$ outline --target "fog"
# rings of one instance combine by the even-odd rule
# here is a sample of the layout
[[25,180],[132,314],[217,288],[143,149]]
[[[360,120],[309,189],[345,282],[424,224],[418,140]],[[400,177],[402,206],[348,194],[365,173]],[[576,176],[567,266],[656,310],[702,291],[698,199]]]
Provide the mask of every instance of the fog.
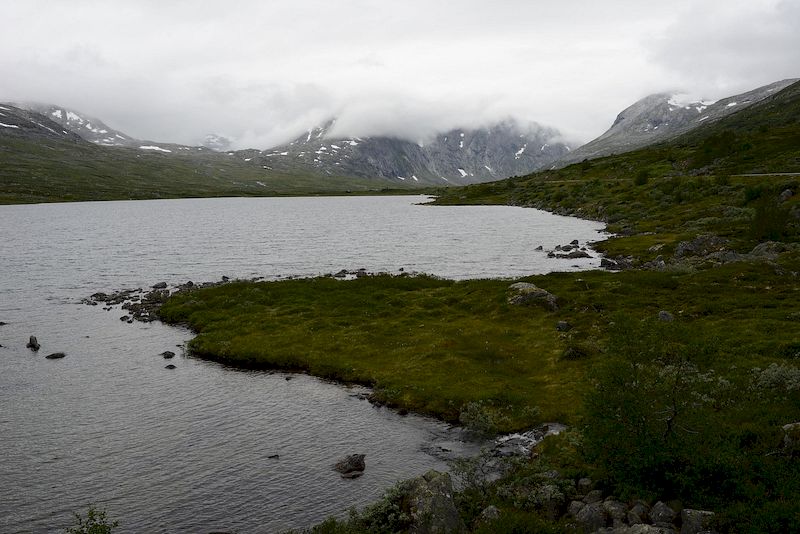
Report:
[[207,1],[92,1],[0,0],[4,22],[0,40],[0,101],[38,101],[74,108],[132,136],[162,142],[199,143],[207,133],[216,133],[232,139],[236,148],[273,146],[335,116],[337,132],[347,136],[392,135],[417,141],[451,128],[483,126],[508,117],[558,128],[567,138],[586,142],[605,131],[619,111],[648,93],[675,90],[713,100],[781,79],[800,75],[800,5],[790,0],[754,0],[736,3],[719,0],[675,0],[657,5],[630,0],[545,2],[525,0],[484,1],[459,0],[389,2],[298,0],[290,3],[244,0],[225,5]]

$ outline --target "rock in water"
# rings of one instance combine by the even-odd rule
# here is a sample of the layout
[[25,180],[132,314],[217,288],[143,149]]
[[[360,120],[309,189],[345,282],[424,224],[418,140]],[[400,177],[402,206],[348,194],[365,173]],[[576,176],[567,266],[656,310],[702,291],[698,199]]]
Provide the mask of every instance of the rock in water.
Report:
[[163,358],[168,359],[170,359],[174,357],[175,355],[175,353],[171,351],[165,351],[160,354]]
[[63,352],[54,352],[44,357],[47,359],[60,359],[65,357],[67,355]]
[[40,345],[38,342],[37,338],[34,336],[30,336],[29,341],[26,346],[26,347],[31,349],[33,351],[37,351],[40,349]]
[[155,284],[152,286],[150,286],[154,289],[164,289],[167,287],[167,283],[165,282],[160,282],[156,284]]
[[176,369],[176,366],[172,364],[169,364],[165,366],[165,369]]
[[354,478],[361,475],[365,469],[365,454],[353,454],[345,457],[334,465],[334,470],[342,474],[343,477],[350,478]]

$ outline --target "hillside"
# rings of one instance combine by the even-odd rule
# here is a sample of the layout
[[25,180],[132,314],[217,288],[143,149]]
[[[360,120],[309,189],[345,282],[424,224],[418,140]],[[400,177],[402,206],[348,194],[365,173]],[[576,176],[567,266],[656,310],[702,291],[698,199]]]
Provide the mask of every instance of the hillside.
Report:
[[599,137],[563,156],[555,163],[555,167],[563,167],[570,164],[613,154],[620,154],[660,142],[667,141],[693,129],[735,113],[766,98],[787,87],[798,80],[792,79],[776,82],[750,91],[713,102],[692,100],[683,95],[671,93],[661,93],[648,96],[635,103],[619,113],[611,128]]
[[147,145],[131,147],[103,146],[89,142],[41,114],[3,104],[0,108],[0,203],[21,203],[65,201],[232,196],[271,196],[285,194],[333,193],[351,191],[374,191],[396,185],[384,180],[312,175],[307,173],[276,171],[245,160],[209,150],[174,150],[166,145]]

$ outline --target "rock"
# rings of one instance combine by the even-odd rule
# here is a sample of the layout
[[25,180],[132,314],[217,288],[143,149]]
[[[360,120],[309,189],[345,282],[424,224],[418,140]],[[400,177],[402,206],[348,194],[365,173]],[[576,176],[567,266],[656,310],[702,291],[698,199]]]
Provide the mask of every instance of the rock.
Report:
[[355,472],[363,472],[365,469],[365,454],[353,454],[345,457],[334,465],[334,470],[335,470],[343,475],[349,474]]
[[681,534],[699,534],[703,532],[707,532],[711,530],[711,524],[715,515],[713,512],[700,510],[688,509],[683,509],[681,512]]
[[793,455],[800,450],[800,422],[794,422],[796,423],[791,423],[781,426],[784,433],[782,444],[785,453]]
[[599,490],[592,490],[586,494],[583,500],[584,503],[589,504],[600,502],[603,500],[602,492]]
[[677,247],[674,254],[675,258],[679,258],[693,256],[705,256],[718,251],[723,250],[728,243],[728,240],[712,234],[704,234],[698,236],[692,240],[680,242]]
[[544,246],[540,245],[534,249],[536,250],[534,251],[543,251],[543,247]]
[[274,455],[270,455],[266,458],[271,459],[278,459],[281,457],[277,454],[272,454]]
[[670,322],[674,321],[674,316],[669,312],[664,310],[660,310],[658,314],[658,319],[661,321],[666,322]]
[[571,245],[577,246],[579,245],[579,241],[576,239],[570,242]]
[[160,282],[150,287],[153,289],[163,289],[167,288],[167,283],[165,282]]
[[582,478],[577,481],[577,490],[579,494],[585,495],[589,493],[594,487],[593,481],[589,478]]
[[750,253],[751,256],[768,259],[776,259],[780,253],[793,249],[789,244],[772,241],[768,241],[766,242],[760,243],[754,247]]
[[421,477],[413,480],[408,496],[409,512],[412,522],[408,532],[418,534],[433,534],[458,533],[465,532],[466,528],[453,501],[453,492],[452,481],[449,474],[431,470]]
[[339,278],[343,278],[347,276],[348,275],[348,271],[344,269],[343,269],[333,275],[335,276],[333,277]]
[[535,488],[532,496],[542,514],[547,518],[554,521],[560,517],[566,498],[566,497],[556,484],[544,484]]
[[611,519],[613,527],[617,528],[625,525],[625,523],[627,512],[627,506],[624,504],[611,498],[607,498],[603,503],[603,508],[610,519]]
[[49,359],[60,359],[65,357],[67,355],[63,352],[57,352],[49,354],[44,358]]
[[572,517],[576,517],[580,511],[586,504],[581,501],[574,500],[569,503],[567,510],[567,514]]
[[789,200],[794,194],[794,192],[790,189],[786,189],[779,195],[779,199],[781,202],[785,202]]
[[672,524],[677,515],[675,511],[666,504],[659,500],[652,508],[649,514],[650,518],[654,525],[659,526],[666,524]]
[[175,355],[175,353],[171,351],[165,351],[160,354],[163,358],[168,359],[170,359],[174,357]]
[[495,520],[499,518],[500,512],[498,508],[493,505],[488,505],[480,514],[478,520],[479,523],[487,523]]
[[607,515],[600,502],[593,502],[595,503],[586,504],[578,513],[575,518],[575,520],[583,531],[587,533],[593,533],[607,525],[608,521]]
[[509,286],[510,295],[508,298],[508,303],[516,305],[529,305],[534,304],[539,305],[550,311],[558,311],[557,297],[549,292],[530,283],[524,282],[518,282]]
[[593,257],[586,252],[581,250],[573,250],[566,254],[557,254],[556,256],[557,258],[566,259],[590,258]]
[[558,321],[556,325],[556,330],[560,332],[566,332],[572,329],[572,325],[568,322],[566,321]]
[[0,322],[0,326],[4,326],[8,324],[8,323],[1,321]]
[[126,315],[119,317],[119,320],[123,322],[126,322],[130,320],[130,316]]
[[649,519],[649,513],[650,507],[642,501],[636,500],[627,512],[627,520],[630,525],[642,524],[647,522]]
[[165,369],[176,369],[176,366],[173,364],[169,364],[165,366]]
[[223,275],[221,278],[221,279],[223,282],[227,282],[231,279],[227,276]]
[[35,352],[39,350],[40,349],[40,345],[38,342],[37,338],[34,336],[30,336],[29,341],[26,345],[26,347],[31,349],[31,350]]

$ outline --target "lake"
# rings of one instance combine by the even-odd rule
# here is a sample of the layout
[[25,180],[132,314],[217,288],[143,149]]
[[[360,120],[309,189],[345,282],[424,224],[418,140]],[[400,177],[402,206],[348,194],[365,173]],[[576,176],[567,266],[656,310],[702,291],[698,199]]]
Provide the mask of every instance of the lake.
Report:
[[[158,323],[128,324],[118,319],[125,312],[82,305],[80,300],[96,292],[149,286],[162,281],[172,285],[232,278],[310,276],[362,268],[375,272],[416,271],[454,279],[520,276],[557,270],[580,270],[599,266],[599,258],[572,260],[547,259],[545,251],[576,239],[583,243],[601,239],[602,224],[528,209],[496,206],[436,207],[418,205],[425,196],[379,197],[227,198],[0,206],[0,322],[0,397],[0,532],[61,532],[72,523],[72,513],[96,504],[120,522],[120,532],[270,532],[307,526],[372,502],[396,481],[446,467],[449,456],[473,453],[479,447],[445,424],[415,415],[403,416],[365,401],[363,388],[350,388],[300,375],[235,370],[183,355],[181,348],[192,337],[190,332]],[[330,466],[349,453],[366,453],[367,470],[359,479],[343,480]],[[175,370],[166,370],[160,352],[176,351]],[[37,354],[24,347],[31,334],[43,345]],[[47,360],[43,356],[59,350],[68,353],[63,360]]]

